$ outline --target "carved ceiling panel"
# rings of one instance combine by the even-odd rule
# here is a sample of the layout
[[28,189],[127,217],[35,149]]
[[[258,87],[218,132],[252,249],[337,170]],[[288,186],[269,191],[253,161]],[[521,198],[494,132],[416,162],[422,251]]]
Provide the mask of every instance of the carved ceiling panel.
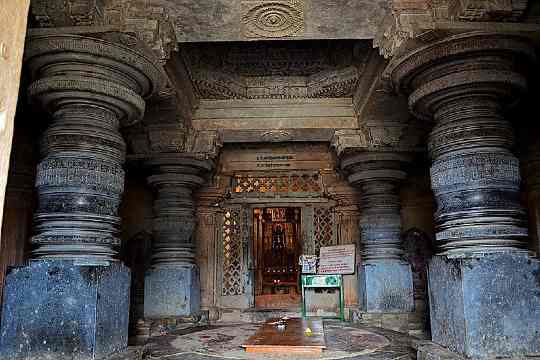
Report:
[[223,99],[266,99],[301,98],[332,98],[351,97],[355,90],[361,77],[372,48],[369,41],[296,41],[294,42],[268,42],[213,44],[184,44],[181,49],[181,55],[188,67],[193,83],[202,99],[218,100]]

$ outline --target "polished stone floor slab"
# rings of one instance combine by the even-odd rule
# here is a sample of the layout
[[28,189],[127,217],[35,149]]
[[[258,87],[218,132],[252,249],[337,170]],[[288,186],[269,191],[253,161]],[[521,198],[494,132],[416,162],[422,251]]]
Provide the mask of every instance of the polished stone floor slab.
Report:
[[232,324],[212,326],[196,327],[176,331],[166,335],[153,337],[144,348],[144,357],[139,349],[139,358],[126,354],[113,360],[129,360],[143,358],[165,360],[178,360],[182,359],[199,360],[214,360],[237,359],[241,360],[284,359],[315,359],[328,360],[347,359],[351,360],[386,359],[392,360],[416,358],[416,354],[411,345],[413,338],[401,333],[382,329],[362,327],[349,323],[334,321],[324,321],[324,330],[327,349],[319,354],[300,355],[280,354],[266,354],[246,353],[241,345],[260,328],[261,324]]

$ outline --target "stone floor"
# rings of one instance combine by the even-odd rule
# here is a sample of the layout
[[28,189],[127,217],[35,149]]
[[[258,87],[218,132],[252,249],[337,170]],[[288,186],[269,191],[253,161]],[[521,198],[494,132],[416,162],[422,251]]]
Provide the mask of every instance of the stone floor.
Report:
[[227,324],[211,326],[196,327],[175,331],[165,335],[152,337],[144,347],[134,347],[127,353],[114,357],[114,360],[140,360],[144,359],[167,360],[192,360],[251,359],[255,360],[270,359],[314,359],[329,360],[346,359],[350,360],[371,359],[416,359],[416,352],[411,345],[414,339],[402,333],[376,328],[371,328],[333,321],[324,321],[327,350],[320,355],[301,355],[297,356],[285,355],[251,354],[247,353],[241,348],[241,344],[258,329],[261,324]]

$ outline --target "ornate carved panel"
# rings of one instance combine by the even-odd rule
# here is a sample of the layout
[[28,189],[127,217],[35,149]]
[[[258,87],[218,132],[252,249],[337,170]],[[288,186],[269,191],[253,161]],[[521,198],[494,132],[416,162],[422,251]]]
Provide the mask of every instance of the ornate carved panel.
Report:
[[336,233],[334,223],[334,214],[332,208],[326,207],[315,207],[313,214],[313,234],[315,249],[315,254],[319,254],[321,247],[327,246],[336,245]]
[[[240,46],[215,44],[202,46],[195,44],[183,45],[183,54],[194,84],[201,98],[210,100],[229,99],[281,99],[304,98],[332,98],[351,97],[357,87],[371,50],[369,42],[355,41],[336,41],[334,42],[307,42],[251,43]],[[250,1],[246,3],[260,3],[260,1]]]
[[235,176],[233,187],[235,193],[277,193],[300,192],[321,192],[322,190],[321,178],[319,174],[288,174],[280,176],[263,176],[241,175]]
[[242,295],[244,292],[242,268],[243,258],[243,252],[242,235],[240,221],[241,212],[239,208],[225,209],[223,221],[223,270],[222,295],[226,296],[237,295]]
[[251,0],[242,2],[243,15],[242,20],[244,35],[249,38],[276,38],[296,36],[302,34],[304,29],[304,7],[303,0],[287,0],[255,1]]

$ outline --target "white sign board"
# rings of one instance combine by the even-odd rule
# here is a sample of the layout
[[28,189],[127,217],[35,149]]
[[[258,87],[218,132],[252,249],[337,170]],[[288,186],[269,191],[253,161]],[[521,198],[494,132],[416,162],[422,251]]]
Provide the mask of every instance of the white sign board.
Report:
[[355,274],[355,247],[354,243],[349,245],[344,245],[325,247],[320,247],[319,268],[318,274]]

